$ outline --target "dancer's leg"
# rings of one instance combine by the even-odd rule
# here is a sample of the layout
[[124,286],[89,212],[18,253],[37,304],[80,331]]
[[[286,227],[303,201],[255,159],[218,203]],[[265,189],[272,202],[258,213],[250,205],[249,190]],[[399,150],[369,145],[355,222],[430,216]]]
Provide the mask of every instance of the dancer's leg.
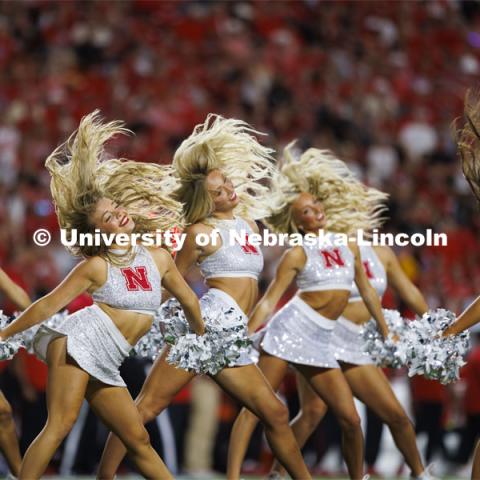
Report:
[[390,430],[396,445],[403,455],[414,476],[419,476],[424,470],[420,455],[416,443],[416,438],[413,426],[401,405],[395,395],[387,379],[381,369],[373,365],[368,365],[356,366],[352,365],[350,366],[344,366],[344,374],[355,396],[364,403],[386,423]]
[[[227,472],[227,478],[231,480],[240,478],[241,468],[249,443],[252,434],[259,420],[257,416],[248,409],[242,408],[233,425],[229,442]],[[274,391],[278,389],[286,373],[288,366],[286,361],[262,352],[259,359],[258,366]]]
[[[325,403],[311,387],[302,375],[297,373],[297,386],[300,405],[300,410],[296,417],[289,423],[299,446],[302,449],[308,439],[315,430],[328,409]],[[277,472],[279,476],[283,476],[287,473],[276,458],[271,468],[271,473]]]
[[264,425],[267,438],[274,454],[284,466],[292,478],[299,479],[307,479],[311,478],[293,434],[288,424],[288,409],[278,398],[261,372],[255,365],[232,368],[226,368],[214,377],[218,384],[248,408],[261,420]]
[[29,480],[40,478],[45,470],[58,447],[65,437],[70,431],[77,417],[84,398],[90,376],[76,364],[67,354],[66,348],[67,340],[65,336],[54,340],[50,343],[47,353],[48,375],[47,398],[48,417],[46,425],[27,450],[22,465],[19,478]]
[[126,447],[129,456],[139,471],[145,478],[154,479],[173,479],[173,477],[151,445],[148,433],[143,424],[142,420],[133,400],[126,388],[108,386],[102,383],[92,382],[88,387],[86,396],[92,409],[112,432],[114,432]]
[[321,398],[322,398],[338,419],[342,432],[342,448],[343,456],[348,468],[349,474],[352,479],[361,479],[363,476],[363,437],[360,423],[360,419],[354,404],[352,392],[342,372],[339,368],[335,369],[320,369],[316,367],[297,365],[297,368],[302,374]]
[[21,459],[19,445],[14,422],[11,407],[1,391],[0,392],[0,451],[4,456],[10,470],[13,475],[18,476],[20,471]]
[[[165,408],[170,404],[173,398],[178,392],[183,387],[195,376],[193,374],[177,368],[169,364],[166,360],[168,353],[168,349],[165,349],[160,357],[155,362],[144,384],[140,393],[135,402],[143,422],[146,423],[152,420]],[[112,479],[127,451],[125,447],[118,437],[114,433],[110,433],[101,460],[98,473],[98,478],[103,479]]]

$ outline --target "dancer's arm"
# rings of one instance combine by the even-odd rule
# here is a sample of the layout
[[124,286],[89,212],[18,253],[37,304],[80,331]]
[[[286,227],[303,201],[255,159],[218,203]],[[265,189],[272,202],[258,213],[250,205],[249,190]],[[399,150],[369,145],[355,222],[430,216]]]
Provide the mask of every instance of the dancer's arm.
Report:
[[259,327],[264,324],[266,319],[273,311],[281,297],[298,273],[303,267],[306,261],[306,257],[302,247],[294,247],[283,254],[276,271],[275,276],[264,295],[257,304],[251,313],[248,325],[249,333],[253,333]]
[[[205,254],[205,247],[200,247],[196,240],[197,233],[204,233],[211,234],[211,229],[201,224],[195,224],[195,225],[188,226],[184,232],[186,236],[185,241],[181,249],[176,253],[175,262],[177,269],[182,276],[185,276],[193,265],[196,264],[201,255]],[[169,299],[172,293],[166,291],[162,293],[162,299],[165,301]]]
[[201,316],[200,308],[198,298],[186,282],[178,270],[169,252],[163,249],[151,250],[151,253],[157,264],[162,275],[162,284],[170,294],[177,298],[183,309],[188,322],[193,331],[200,335],[204,334],[205,328],[204,322]]
[[202,247],[198,245],[197,238],[197,234],[202,234],[211,235],[212,229],[202,224],[195,224],[188,227],[185,231],[186,236],[184,245],[177,253],[175,260],[176,266],[181,275],[185,275],[189,271],[192,266],[198,262],[200,256],[212,254],[216,248],[209,245]]
[[32,302],[25,290],[11,280],[9,276],[0,268],[0,289],[5,295],[22,310],[25,310]]
[[361,258],[359,249],[357,245],[353,243],[349,245],[354,255],[355,261],[355,282],[362,298],[369,311],[376,321],[379,329],[385,339],[388,335],[388,328],[383,315],[381,303],[378,295],[375,289],[371,285],[367,277]]
[[453,324],[444,331],[442,336],[451,335],[456,335],[463,332],[463,331],[480,322],[480,297],[478,297],[473,303],[469,305],[465,311],[460,315],[454,324]]
[[384,263],[387,274],[388,285],[391,285],[408,307],[416,313],[421,316],[428,310],[428,306],[422,293],[408,277],[402,268],[395,254],[390,247],[378,247],[381,257],[382,263]]
[[92,257],[79,263],[57,287],[51,292],[35,302],[30,306],[15,320],[0,332],[0,340],[4,340],[15,334],[16,334],[44,321],[67,305],[75,298],[82,293],[90,289],[100,287],[105,280],[106,276],[106,261],[98,257]]

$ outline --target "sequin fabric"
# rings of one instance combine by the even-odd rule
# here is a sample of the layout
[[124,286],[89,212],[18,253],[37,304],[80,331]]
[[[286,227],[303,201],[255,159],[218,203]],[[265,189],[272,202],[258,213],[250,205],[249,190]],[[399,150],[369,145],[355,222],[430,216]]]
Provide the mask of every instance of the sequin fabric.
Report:
[[335,246],[327,246],[320,248],[316,245],[312,246],[305,244],[303,248],[307,258],[305,265],[301,272],[297,275],[296,282],[300,291],[315,291],[341,289],[350,291],[354,277],[354,257],[349,247],[341,245]]
[[[274,315],[268,324],[261,346],[265,352],[294,364],[299,364],[327,368],[339,368],[330,345],[334,322],[323,317],[305,303],[297,295]],[[319,323],[328,324],[328,328],[321,327]]]
[[370,356],[363,350],[365,343],[362,333],[362,326],[358,325],[343,317],[340,317],[336,322],[333,332],[332,339],[332,349],[337,360],[356,365],[365,365],[374,364],[374,362]]
[[[23,345],[22,334],[18,334],[4,341],[0,341],[0,361],[8,360],[14,357],[17,352]],[[0,310],[0,331],[7,327],[10,322],[10,318],[8,316],[4,315],[2,310]]]
[[[384,267],[377,255],[374,249],[370,246],[360,245],[359,247],[361,259],[364,266],[367,277],[370,283],[376,290],[380,298],[382,298],[387,287],[387,275]],[[349,303],[363,301],[355,282],[353,282]]]
[[137,252],[131,263],[123,267],[116,266],[107,262],[108,268],[107,282],[94,292],[93,291],[92,297],[94,301],[104,303],[114,308],[125,310],[135,310],[145,312],[150,312],[153,316],[161,304],[161,278],[157,267],[151,255],[146,248],[140,246],[136,246]]
[[171,346],[166,361],[179,368],[201,374],[215,375],[224,368],[246,365],[253,363],[250,357],[251,343],[248,337],[247,324],[247,317],[234,300],[227,294],[221,290],[212,288],[200,300],[200,306],[206,329],[204,335],[199,336],[191,332],[182,307],[176,299],[172,298],[165,302],[162,306],[155,321],[159,326],[158,330],[149,332],[142,340],[145,344],[143,348],[144,352],[153,352],[156,346],[160,347],[164,344]]
[[78,364],[81,368],[97,380],[109,385],[125,387],[126,385],[119,373],[119,369],[123,361],[129,353],[132,347],[122,335],[109,316],[96,305],[92,305],[70,315],[59,325],[55,328],[45,325],[40,326],[33,340],[33,350],[41,360],[46,361],[47,348],[50,342],[56,338],[63,336],[67,337],[67,352]]
[[253,232],[249,224],[241,218],[237,218],[230,220],[223,220],[219,221],[215,224],[215,228],[218,229],[222,244],[219,249],[204,259],[202,263],[198,264],[201,272],[204,278],[227,277],[251,277],[257,279],[263,268],[264,263],[262,253],[260,248],[249,244],[241,245],[240,243],[231,241],[233,237],[230,232],[237,232],[242,239],[244,234],[252,234]]

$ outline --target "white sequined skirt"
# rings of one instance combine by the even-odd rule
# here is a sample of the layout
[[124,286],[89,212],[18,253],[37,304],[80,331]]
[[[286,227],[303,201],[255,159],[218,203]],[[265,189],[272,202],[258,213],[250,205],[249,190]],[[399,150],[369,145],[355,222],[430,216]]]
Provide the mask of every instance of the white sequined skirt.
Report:
[[67,352],[78,364],[81,368],[97,380],[109,385],[126,387],[126,385],[119,373],[119,368],[133,347],[127,341],[108,315],[96,304],[82,309],[68,316],[58,327],[54,328],[44,325],[40,326],[33,340],[33,347],[36,355],[45,362],[49,343],[56,338],[63,336],[67,336]]
[[344,317],[340,317],[337,321],[333,331],[332,344],[335,356],[337,360],[355,365],[369,365],[374,363],[370,356],[365,352],[363,351],[364,343],[361,333],[362,326],[354,323]]
[[[236,325],[241,316],[245,328],[241,335],[242,340],[248,343],[248,347],[241,347],[238,349],[239,355],[229,366],[231,367],[252,364],[253,362],[250,356],[251,350],[250,342],[248,340],[248,329],[247,331],[248,318],[233,298],[222,290],[214,288],[210,288],[200,299],[200,306],[202,314],[208,325],[212,322],[218,322],[223,326],[228,327]],[[218,310],[224,313],[222,315],[217,315]]]
[[275,314],[266,327],[265,335],[261,343],[261,347],[265,352],[294,364],[299,364],[327,368],[340,368],[335,358],[330,344],[335,321],[326,318],[319,314],[299,297],[295,295],[284,307]]

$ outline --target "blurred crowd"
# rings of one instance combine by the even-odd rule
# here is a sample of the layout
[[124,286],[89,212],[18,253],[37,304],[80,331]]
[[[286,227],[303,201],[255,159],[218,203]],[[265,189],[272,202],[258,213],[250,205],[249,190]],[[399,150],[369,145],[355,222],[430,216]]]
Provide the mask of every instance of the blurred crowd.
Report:
[[[437,0],[413,2],[337,1],[244,1],[222,2],[133,0],[120,2],[27,0],[0,3],[0,242],[0,266],[36,299],[55,287],[75,262],[57,241],[44,248],[34,246],[31,233],[42,227],[55,234],[58,228],[48,189],[49,177],[43,166],[46,156],[75,129],[81,116],[97,108],[109,119],[123,119],[136,135],[112,142],[111,155],[168,164],[176,147],[209,112],[242,119],[268,135],[262,139],[279,153],[290,140],[298,139],[298,147],[330,148],[353,169],[362,181],[390,193],[388,231],[418,233],[428,228],[448,234],[448,247],[408,247],[397,251],[404,269],[425,294],[430,307],[442,305],[458,313],[480,290],[480,264],[476,239],[480,226],[476,202],[462,176],[452,134],[452,121],[461,115],[465,90],[475,86],[480,74],[480,3],[472,1]],[[206,381],[182,393],[170,413],[171,435],[158,440],[166,446],[176,439],[177,453],[169,456],[182,468],[187,464],[193,469],[223,469],[229,427],[238,407]],[[25,448],[44,414],[45,366],[24,353],[12,363],[3,365],[2,384],[7,396],[13,397]],[[449,416],[449,405],[458,403],[459,387],[454,393],[420,379],[413,386],[413,405],[435,403],[439,406],[432,429],[439,432],[450,423],[460,427],[469,413],[480,411],[475,403]],[[218,438],[204,455],[210,456],[210,463],[185,458],[195,441],[193,419],[203,407],[190,397],[205,388],[216,423],[202,427]],[[265,250],[267,262],[261,286],[266,287],[273,273],[278,250]],[[195,271],[189,279],[200,296],[205,287]],[[480,373],[466,375],[467,391],[480,378]],[[261,462],[261,435],[256,436],[255,460]],[[389,291],[384,304],[403,309]],[[92,422],[95,438],[103,439],[101,428]],[[132,361],[130,367],[143,372],[144,364]],[[294,400],[294,384],[284,387]],[[11,313],[13,306],[1,301],[3,309]],[[82,297],[72,309],[90,301]],[[36,403],[39,414],[27,406]],[[85,440],[90,449],[97,443]]]

